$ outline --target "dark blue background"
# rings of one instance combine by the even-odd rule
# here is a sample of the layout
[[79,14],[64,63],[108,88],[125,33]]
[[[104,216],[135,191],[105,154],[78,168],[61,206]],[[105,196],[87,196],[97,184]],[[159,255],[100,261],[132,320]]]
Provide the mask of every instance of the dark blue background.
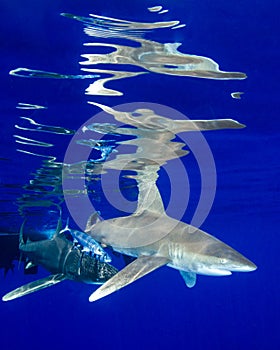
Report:
[[[219,1],[161,1],[162,6],[171,10],[165,15],[150,14],[145,8],[159,4],[153,1],[39,1],[2,0],[0,29],[1,43],[1,108],[0,131],[1,167],[1,232],[12,232],[17,229],[21,219],[17,215],[14,200],[21,192],[21,188],[30,178],[30,173],[40,166],[41,159],[18,153],[12,135],[16,133],[14,126],[25,112],[14,109],[18,102],[49,105],[48,111],[37,114],[36,121],[45,124],[76,128],[99,110],[86,104],[87,99],[112,106],[123,103],[142,101],[166,104],[184,113],[192,119],[232,117],[247,125],[246,129],[208,133],[206,137],[215,157],[218,177],[217,195],[212,210],[202,228],[215,235],[246,255],[258,265],[258,271],[246,274],[238,273],[223,278],[199,276],[197,285],[191,290],[187,289],[177,271],[167,268],[160,269],[119,292],[92,304],[88,304],[88,296],[95,287],[68,282],[12,302],[0,304],[1,323],[0,340],[2,349],[96,348],[129,349],[166,349],[178,347],[189,349],[280,349],[279,322],[279,221],[279,95],[278,79],[279,49],[279,6],[276,1]],[[219,63],[222,70],[247,72],[248,78],[244,81],[219,81],[151,74],[112,83],[112,87],[118,87],[126,93],[121,97],[90,97],[83,95],[88,81],[59,81],[26,79],[8,76],[10,69],[22,67],[79,75],[79,55],[86,51],[82,45],[87,39],[82,30],[82,24],[59,16],[62,11],[86,16],[91,13],[137,21],[179,20],[187,25],[184,29],[168,32],[168,38],[156,32],[153,39],[163,42],[182,42],[181,52],[210,57]],[[23,276],[22,271],[16,271],[1,279],[1,295],[37,276]],[[229,97],[232,91],[245,91],[242,99],[237,101]],[[63,155],[65,144],[56,143],[56,153]],[[188,166],[190,155],[185,161]]]

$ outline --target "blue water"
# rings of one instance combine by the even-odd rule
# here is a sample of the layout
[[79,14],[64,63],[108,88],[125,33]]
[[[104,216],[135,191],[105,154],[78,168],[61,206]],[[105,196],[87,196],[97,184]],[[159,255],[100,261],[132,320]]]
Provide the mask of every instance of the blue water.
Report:
[[[62,161],[70,136],[25,133],[17,131],[14,126],[21,123],[20,116],[30,116],[41,124],[61,126],[75,130],[100,110],[86,102],[94,101],[110,106],[132,102],[146,102],[162,104],[173,108],[193,119],[233,118],[247,125],[245,129],[213,131],[204,134],[213,154],[217,171],[217,188],[214,203],[202,228],[235,248],[256,263],[259,269],[250,273],[235,273],[228,277],[198,276],[197,286],[188,290],[177,271],[166,267],[161,268],[120,291],[92,304],[88,303],[88,297],[96,287],[68,281],[18,300],[0,304],[1,322],[0,332],[2,349],[47,349],[51,348],[72,349],[86,347],[108,349],[168,349],[177,347],[189,349],[280,349],[279,322],[279,268],[278,257],[279,237],[277,228],[279,215],[279,163],[277,155],[279,146],[279,99],[278,88],[279,36],[278,21],[279,5],[273,1],[162,1],[160,5],[170,11],[163,15],[148,12],[147,8],[159,4],[152,1],[88,1],[33,1],[3,0],[0,5],[1,66],[2,98],[0,125],[1,173],[0,194],[1,232],[12,233],[18,231],[23,218],[19,216],[16,201],[24,192],[23,188],[42,165],[42,158],[18,152],[14,134],[54,143],[54,147],[47,151]],[[26,79],[9,75],[10,70],[20,67],[69,74],[81,74],[79,63],[81,54],[89,51],[82,45],[87,40],[81,23],[59,16],[62,11],[87,17],[89,13],[141,22],[178,19],[187,26],[179,30],[164,30],[150,34],[151,39],[161,42],[182,42],[181,52],[209,57],[219,63],[221,69],[227,71],[246,72],[247,80],[212,80],[150,73],[133,78],[115,81],[106,85],[124,92],[124,96],[85,96],[84,91],[90,83],[85,80]],[[9,271],[5,279],[1,271],[1,295],[23,284],[46,275],[42,268],[37,275],[24,275],[22,266],[18,271],[16,260],[14,272]],[[198,183],[193,155],[184,158],[190,181],[190,202],[183,219],[186,223],[190,220],[198,197]],[[113,217],[120,212],[103,202],[102,198],[93,203],[105,218]],[[169,201],[168,176],[162,171],[158,184],[165,202]],[[19,102],[48,106],[47,110],[30,112],[15,108]],[[241,100],[231,99],[230,92],[244,91]],[[135,197],[135,187],[125,195]]]

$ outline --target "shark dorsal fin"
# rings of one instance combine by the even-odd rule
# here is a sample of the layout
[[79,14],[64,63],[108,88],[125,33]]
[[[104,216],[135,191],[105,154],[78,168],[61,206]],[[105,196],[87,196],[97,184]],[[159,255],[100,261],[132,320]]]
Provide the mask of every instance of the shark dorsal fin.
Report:
[[63,226],[61,224],[61,227],[57,227],[57,232],[56,230],[55,236],[59,234],[61,235],[62,234],[65,232],[66,232],[70,230],[69,225],[69,218],[68,216],[65,227],[63,228],[65,229],[60,228]]
[[[58,220],[57,225],[55,232],[53,236],[54,237],[58,236],[60,234],[62,230],[62,220],[61,215]],[[68,225],[68,220],[67,223]],[[63,231],[64,233],[64,230]]]
[[89,218],[86,225],[85,232],[89,232],[94,225],[103,220],[102,219],[100,216],[100,212],[96,211],[95,211]]
[[137,209],[135,213],[135,215],[139,215],[140,214],[144,211],[148,211],[152,212],[157,215],[162,216],[165,212],[165,211],[161,196],[155,182],[149,182],[147,183],[139,180],[138,185],[139,192],[138,199],[138,204]]
[[[59,236],[60,233],[62,229],[62,210],[60,206],[58,204],[57,206],[59,210],[59,217],[57,223],[56,229],[54,234],[52,238],[54,238],[58,236]],[[67,222],[68,224],[68,221]]]
[[27,219],[25,219],[22,224],[20,228],[19,237],[19,247],[20,247],[25,244],[23,237],[23,228],[25,224],[26,220]]

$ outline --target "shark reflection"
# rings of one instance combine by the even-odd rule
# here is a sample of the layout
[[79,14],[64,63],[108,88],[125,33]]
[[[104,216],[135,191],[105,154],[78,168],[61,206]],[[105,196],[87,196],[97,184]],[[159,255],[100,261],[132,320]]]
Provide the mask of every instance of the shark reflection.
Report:
[[[105,84],[110,81],[134,77],[146,73],[156,73],[160,74],[211,79],[246,79],[246,74],[239,72],[228,72],[220,70],[218,63],[210,58],[197,55],[183,53],[178,50],[182,43],[162,43],[150,40],[144,38],[145,34],[149,33],[154,30],[159,30],[164,28],[177,29],[184,27],[178,20],[146,23],[144,22],[136,22],[91,14],[89,18],[66,13],[61,13],[62,16],[82,22],[85,26],[84,31],[87,36],[105,39],[111,38],[124,39],[130,41],[133,45],[124,45],[102,42],[88,42],[83,45],[93,48],[102,48],[109,49],[111,52],[103,54],[90,53],[81,55],[85,60],[79,63],[84,67],[80,69],[91,74],[81,74],[77,75],[69,74],[63,74],[26,68],[18,68],[11,70],[9,74],[15,76],[29,78],[73,79],[94,79],[94,82],[90,84],[86,90],[86,94],[93,95],[122,96],[123,92],[105,87]],[[119,66],[134,66],[140,70],[134,71],[118,69],[106,69],[87,67],[101,64]]]
[[137,109],[131,112],[123,112],[95,102],[88,102],[98,107],[115,118],[115,120],[130,127],[119,127],[113,124],[107,123],[96,123],[88,125],[83,129],[85,130],[118,135],[132,136],[134,139],[118,142],[118,144],[132,146],[136,146],[136,152],[127,154],[118,154],[112,161],[109,157],[103,165],[103,169],[147,170],[152,165],[156,165],[160,166],[166,163],[166,161],[178,158],[188,154],[190,152],[184,149],[185,143],[172,141],[179,132],[201,131],[244,128],[246,126],[232,119],[196,120],[174,120],[160,115],[153,110],[148,108]]
[[94,68],[82,68],[83,71],[95,74],[109,74],[113,77],[99,79],[94,82],[86,89],[86,93],[90,95],[123,95],[120,91],[108,89],[103,85],[111,80],[133,77],[146,72],[180,76],[185,76],[212,79],[246,79],[246,74],[239,72],[226,72],[219,69],[219,65],[213,60],[207,57],[182,53],[178,50],[181,44],[177,42],[173,43],[162,43],[143,38],[145,34],[153,30],[158,30],[164,28],[181,28],[184,26],[178,21],[146,23],[127,21],[113,18],[91,15],[88,18],[69,14],[62,14],[63,16],[83,22],[86,26],[84,30],[89,37],[126,39],[134,43],[131,46],[100,42],[88,42],[83,45],[94,48],[110,48],[112,52],[105,54],[83,54],[81,55],[85,60],[79,63],[83,66],[89,66],[101,64],[126,65],[130,65],[142,69],[138,72],[124,71],[102,70]]

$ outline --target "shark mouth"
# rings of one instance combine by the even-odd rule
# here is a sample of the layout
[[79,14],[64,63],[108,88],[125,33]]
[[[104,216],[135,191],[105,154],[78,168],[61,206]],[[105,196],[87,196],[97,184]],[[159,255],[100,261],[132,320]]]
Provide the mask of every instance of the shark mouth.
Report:
[[231,275],[232,273],[231,271],[227,270],[211,268],[207,268],[205,267],[201,269],[200,268],[198,273],[202,275],[217,276],[224,276]]

